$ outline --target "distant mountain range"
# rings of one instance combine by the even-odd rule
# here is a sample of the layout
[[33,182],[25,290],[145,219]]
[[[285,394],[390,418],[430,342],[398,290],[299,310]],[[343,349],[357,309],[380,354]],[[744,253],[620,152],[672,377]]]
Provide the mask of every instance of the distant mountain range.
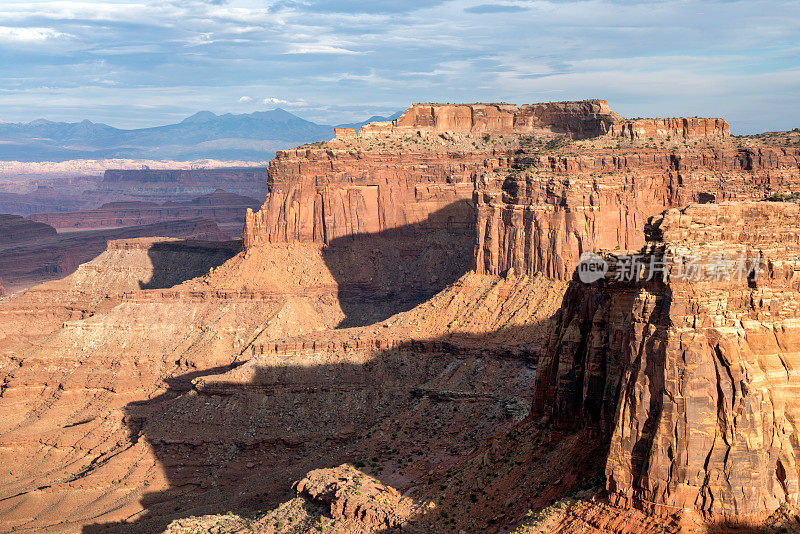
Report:
[[[74,123],[54,122],[42,119],[26,123],[0,123],[0,161],[62,161],[72,159],[126,158],[187,161],[196,159],[251,160],[259,161],[271,159],[277,150],[288,148],[307,142],[324,141],[333,138],[333,126],[317,124],[303,119],[285,110],[279,108],[274,110],[244,114],[215,114],[209,111],[201,111],[176,124],[147,128],[126,130],[86,120]],[[369,122],[395,119],[399,114],[388,117],[373,117],[362,122],[335,126],[358,128]]]

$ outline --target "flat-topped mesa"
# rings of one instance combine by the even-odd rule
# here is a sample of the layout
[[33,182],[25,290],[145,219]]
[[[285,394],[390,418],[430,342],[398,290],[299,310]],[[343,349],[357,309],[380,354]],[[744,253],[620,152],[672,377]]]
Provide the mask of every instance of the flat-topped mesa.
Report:
[[[675,137],[684,139],[712,137],[727,138],[730,134],[728,123],[722,119],[712,118],[626,119],[612,111],[606,100],[593,100],[554,102],[520,105],[500,103],[450,104],[414,104],[397,119],[391,121],[370,123],[362,127],[358,133],[358,137],[372,137],[437,134],[446,132],[479,135],[521,135],[564,136],[575,139],[581,139],[604,136],[638,139]],[[337,138],[342,138],[337,132]]]
[[400,118],[386,122],[374,122],[361,127],[359,137],[375,137],[389,135],[411,135],[448,132],[480,135],[487,134],[531,134],[548,135],[559,134],[574,138],[587,138],[607,134],[611,125],[621,120],[619,115],[611,111],[606,100],[575,101],[543,103],[518,106],[504,103],[446,104],[413,104]]
[[[635,253],[644,267],[638,278],[617,280],[617,265],[632,253],[615,252],[605,255],[611,266],[604,282],[587,284],[574,281],[559,312],[537,371],[533,414],[547,416],[556,427],[591,427],[611,443],[606,465],[606,485],[613,503],[641,508],[659,516],[695,509],[710,520],[757,524],[781,506],[795,507],[800,497],[800,447],[794,437],[798,432],[800,377],[795,370],[800,364],[800,290],[796,274],[800,266],[800,205],[788,202],[723,202],[669,210],[649,220],[647,245]],[[662,271],[649,278],[649,265],[664,266]]]

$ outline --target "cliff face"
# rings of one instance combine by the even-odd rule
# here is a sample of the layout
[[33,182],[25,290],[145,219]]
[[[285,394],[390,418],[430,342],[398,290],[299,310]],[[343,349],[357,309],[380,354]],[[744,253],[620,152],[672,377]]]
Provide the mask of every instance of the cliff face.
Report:
[[[510,270],[531,275],[540,272],[557,279],[568,279],[581,252],[598,248],[631,248],[643,245],[642,229],[647,218],[667,208],[697,202],[764,198],[766,190],[793,189],[799,184],[800,152],[795,148],[735,148],[725,144],[728,124],[718,119],[645,119],[626,122],[610,110],[604,100],[514,106],[506,104],[416,104],[393,122],[367,124],[356,137],[340,135],[323,148],[305,148],[279,152],[268,168],[270,194],[261,210],[247,215],[244,234],[245,247],[271,242],[310,242],[327,245],[339,237],[378,233],[414,225],[422,235],[439,230],[458,232],[475,229],[471,204],[477,209],[476,267],[479,273],[500,274]],[[631,148],[612,155],[609,150],[587,150],[585,155],[549,155],[542,141],[532,145],[530,134],[608,139],[612,136],[630,137]],[[639,147],[636,143],[648,137],[673,138],[671,148]],[[721,143],[715,148],[695,149],[685,140],[701,137]],[[500,138],[481,137],[484,133],[501,134]]]
[[[713,518],[757,518],[797,498],[795,379],[799,213],[793,204],[724,204],[799,189],[797,148],[709,136],[696,144],[663,137],[657,143],[607,135],[566,143],[567,133],[472,135],[490,122],[470,118],[469,131],[356,136],[346,132],[324,145],[281,152],[269,168],[270,192],[261,210],[247,215],[244,251],[235,245],[141,239],[118,241],[68,277],[0,302],[0,464],[0,517],[6,530],[157,532],[179,517],[178,530],[219,530],[218,520],[190,517],[228,510],[250,517],[291,497],[256,526],[270,532],[302,529],[293,519],[343,523],[342,530],[395,527],[408,505],[390,487],[425,508],[407,532],[507,532],[585,484],[607,486],[613,501],[586,501],[584,511],[548,532],[678,533],[681,527],[660,517],[676,510],[698,510]],[[760,254],[763,271],[759,278],[683,280],[616,282],[621,254],[616,248],[637,248],[647,264],[670,254]],[[607,280],[587,286],[570,279],[580,252],[607,246],[612,268]],[[554,106],[553,118],[533,114],[545,125],[576,114],[575,134],[606,112],[601,103]],[[379,485],[346,468],[305,473],[347,462],[380,480]],[[646,227],[647,216],[694,201],[715,202],[667,212]],[[428,119],[422,110],[411,122],[418,128]],[[318,491],[335,481],[339,495]]]
[[684,206],[689,203],[757,199],[764,199],[766,186],[780,191],[798,189],[800,185],[800,150],[794,148],[749,150],[710,150],[681,154],[657,151],[621,156],[608,155],[563,157],[545,156],[512,156],[500,158],[496,171],[485,175],[477,182],[475,198],[478,213],[476,257],[478,273],[497,274],[513,269],[517,273],[532,274],[542,272],[553,278],[569,279],[582,252],[603,249],[628,249],[641,247],[644,243],[643,227],[647,218],[673,206]]
[[464,235],[473,233],[474,210],[471,205],[474,176],[493,164],[491,154],[438,153],[409,153],[389,151],[350,151],[330,149],[298,149],[279,152],[269,166],[270,194],[261,210],[247,215],[244,237],[246,248],[265,242],[307,242],[327,244],[340,237],[391,231],[413,225],[420,235],[428,231],[443,230]]
[[54,228],[41,222],[35,222],[27,220],[20,216],[0,214],[0,247],[8,247],[55,236],[57,233]]
[[[798,500],[797,442],[792,438],[800,407],[794,400],[800,384],[792,369],[798,365],[797,350],[800,290],[795,273],[800,260],[800,210],[795,203],[759,203],[693,205],[681,211],[673,209],[652,220],[649,243],[642,252],[643,264],[667,262],[666,279],[645,280],[647,271],[638,282],[613,282],[615,256],[608,256],[613,266],[605,281],[588,286],[574,281],[559,312],[537,375],[533,413],[548,416],[557,427],[591,427],[611,441],[606,468],[607,487],[615,503],[639,507],[661,516],[685,509],[702,511],[707,517],[758,521],[785,503],[792,507]],[[739,275],[740,258],[757,258],[758,276]],[[691,260],[705,269],[698,280],[681,278]],[[683,265],[666,258],[685,257]]]
[[727,121],[717,118],[696,118],[637,119],[622,121],[612,124],[609,129],[609,136],[620,137],[632,139],[639,139],[673,137],[688,139],[706,138],[713,137],[724,138],[730,136],[730,129]]

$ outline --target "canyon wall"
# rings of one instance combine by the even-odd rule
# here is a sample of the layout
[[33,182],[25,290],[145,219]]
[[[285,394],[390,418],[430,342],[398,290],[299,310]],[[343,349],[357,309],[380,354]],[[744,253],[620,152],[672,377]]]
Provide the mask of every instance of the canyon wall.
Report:
[[763,199],[769,191],[800,190],[800,151],[796,148],[765,148],[756,150],[717,149],[696,151],[683,154],[652,150],[636,154],[584,156],[512,156],[498,159],[497,169],[477,180],[475,198],[478,213],[476,259],[478,272],[490,274],[503,273],[511,269],[518,273],[532,274],[542,272],[553,278],[569,279],[580,256],[585,251],[639,248],[644,244],[643,228],[648,217],[674,206],[684,206],[692,202],[717,202],[727,200]]
[[[344,131],[331,142],[280,152],[269,167],[267,200],[258,212],[247,212],[243,246],[154,240],[116,241],[65,280],[48,283],[0,303],[0,462],[9,467],[0,488],[0,516],[8,530],[158,532],[172,519],[230,510],[253,516],[281,501],[293,481],[314,469],[351,461],[418,501],[435,503],[417,532],[509,532],[532,512],[542,511],[594,476],[599,456],[612,504],[648,509],[658,516],[686,508],[717,517],[754,518],[797,499],[795,379],[798,249],[797,205],[765,203],[726,204],[799,189],[797,148],[738,148],[713,126],[699,148],[686,143],[656,150],[633,132],[631,142],[609,134],[619,119],[598,101],[531,107],[514,136],[470,135],[505,128],[517,112],[499,105],[465,106],[410,112],[402,127],[373,125],[360,137]],[[638,249],[648,265],[670,254],[759,254],[765,276],[728,281],[729,262],[709,280],[616,281],[623,249]],[[600,248],[612,265],[608,279],[588,286],[571,279],[580,253]],[[175,184],[143,175],[131,182],[144,195]],[[684,125],[651,124],[663,141]],[[556,137],[581,137],[608,127],[602,136],[561,145]],[[651,215],[696,201],[723,203],[695,205],[645,222]],[[698,123],[681,135],[702,135]]]
[[[707,518],[756,524],[784,503],[790,506],[798,504],[798,448],[795,425],[800,409],[796,400],[800,382],[796,373],[800,332],[800,291],[797,274],[800,263],[800,208],[794,203],[725,203],[668,210],[650,221],[647,246],[641,250],[642,274],[634,280],[615,280],[622,268],[620,253],[606,255],[611,267],[604,280],[590,285],[574,281],[557,316],[537,374],[532,412],[563,428],[590,428],[611,442],[606,465],[606,483],[612,502],[665,516],[687,509],[701,511]],[[664,271],[650,279],[649,265],[663,265]],[[691,264],[702,266],[702,271],[690,271]],[[757,275],[750,273],[751,265],[758,265]]]
[[57,235],[56,229],[42,222],[35,222],[27,220],[21,216],[13,215],[0,214],[0,247],[8,247]]
[[435,133],[450,132],[476,134],[542,134],[553,133],[566,134],[578,138],[592,137],[608,133],[610,125],[619,120],[620,116],[610,110],[606,100],[588,100],[584,101],[543,103],[519,106],[511,104],[414,104],[397,119],[389,122],[373,122],[360,129],[359,136],[404,135],[415,135],[419,133]]
[[670,137],[676,137],[686,139],[693,139],[714,137],[723,138],[730,136],[730,129],[727,121],[717,118],[674,118],[634,119],[617,122],[611,125],[608,132],[610,136],[634,139],[650,139]]

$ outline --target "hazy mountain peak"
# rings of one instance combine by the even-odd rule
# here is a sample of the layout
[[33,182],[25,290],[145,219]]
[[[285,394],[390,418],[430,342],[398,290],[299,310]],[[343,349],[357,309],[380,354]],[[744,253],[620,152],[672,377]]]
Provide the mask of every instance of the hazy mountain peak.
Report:
[[200,111],[183,120],[182,123],[201,123],[210,121],[217,118],[216,114],[210,111]]

